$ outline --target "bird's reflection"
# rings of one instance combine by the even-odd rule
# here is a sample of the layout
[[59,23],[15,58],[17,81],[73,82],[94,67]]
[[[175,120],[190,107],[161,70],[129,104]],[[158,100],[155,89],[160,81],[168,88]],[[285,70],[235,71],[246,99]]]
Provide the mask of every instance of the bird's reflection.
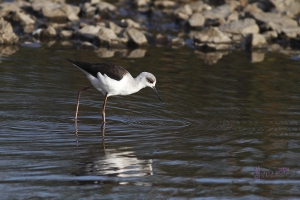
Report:
[[153,175],[152,164],[152,159],[144,159],[144,160],[136,158],[135,152],[130,150],[118,152],[114,149],[106,150],[106,153],[102,156],[95,157],[93,161],[85,162],[82,170],[80,175],[91,176],[101,176],[105,175],[109,176],[126,177],[137,177]]
[[[102,139],[102,145],[104,150],[104,154],[99,155],[95,158],[92,158],[92,161],[84,161],[84,167],[80,171],[78,175],[90,176],[90,175],[94,176],[105,175],[121,177],[133,177],[146,176],[153,175],[152,164],[152,159],[140,159],[136,156],[134,151],[130,149],[126,148],[122,148],[122,150],[118,152],[118,150],[114,149],[105,149],[105,123],[102,123],[101,129]],[[75,120],[75,124],[76,130],[75,134],[77,143],[78,143],[78,131],[77,120]]]

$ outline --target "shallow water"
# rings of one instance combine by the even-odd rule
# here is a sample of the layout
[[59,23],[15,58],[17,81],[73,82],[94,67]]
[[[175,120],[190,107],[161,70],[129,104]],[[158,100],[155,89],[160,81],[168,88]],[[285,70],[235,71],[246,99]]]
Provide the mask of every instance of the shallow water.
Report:
[[[244,51],[223,52],[216,63],[202,60],[211,55],[200,53],[188,48],[175,49],[151,47],[134,53],[123,50],[113,52],[109,58],[99,58],[100,51],[84,50],[56,45],[50,47],[46,45],[25,46],[2,52],[0,62],[0,84],[1,88],[0,103],[0,183],[1,199],[129,199],[210,198],[243,199],[285,197],[291,198],[300,196],[299,154],[300,150],[299,134],[300,106],[300,62],[291,60],[290,56],[276,53],[266,53],[262,62],[252,63],[250,54]],[[68,62],[65,58],[87,61],[99,61],[116,63],[126,68],[135,76],[142,71],[148,71],[156,75],[158,81],[156,87],[165,103],[161,103],[153,91],[148,88],[129,96],[109,97],[106,110],[105,143],[101,140],[101,111],[103,95],[94,89],[83,91],[79,110],[78,135],[76,139],[74,119],[77,90],[90,85],[84,74]],[[273,171],[273,177],[266,177],[265,171]],[[260,169],[259,178],[255,172],[256,166]],[[139,57],[141,51],[144,57]],[[283,172],[280,168],[288,169]]]

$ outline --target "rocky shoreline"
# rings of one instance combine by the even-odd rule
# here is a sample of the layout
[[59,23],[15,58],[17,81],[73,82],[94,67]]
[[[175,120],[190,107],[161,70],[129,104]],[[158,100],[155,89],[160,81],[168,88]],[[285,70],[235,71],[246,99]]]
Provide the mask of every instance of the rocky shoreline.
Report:
[[28,44],[39,41],[51,41],[60,42],[65,45],[79,45],[86,48],[135,48],[150,45],[180,47],[187,46],[196,49],[201,52],[238,49],[253,50],[259,49],[273,51],[285,49],[300,49],[300,0],[236,0],[214,1],[194,1],[188,0],[182,1],[158,0],[154,1],[148,0],[125,0],[113,4],[99,0],[90,0],[83,3],[71,4],[64,0],[17,0],[0,3],[0,45],[15,44]]

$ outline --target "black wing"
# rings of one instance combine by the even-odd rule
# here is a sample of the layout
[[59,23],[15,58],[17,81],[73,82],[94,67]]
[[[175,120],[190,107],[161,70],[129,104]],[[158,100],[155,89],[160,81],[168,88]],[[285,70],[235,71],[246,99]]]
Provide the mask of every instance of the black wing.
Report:
[[109,77],[113,79],[118,81],[122,79],[125,74],[129,72],[128,71],[122,67],[114,64],[108,63],[91,63],[85,62],[75,61],[68,59],[66,59],[76,66],[80,68],[93,76],[97,78],[97,74],[99,71],[102,75],[106,74]]

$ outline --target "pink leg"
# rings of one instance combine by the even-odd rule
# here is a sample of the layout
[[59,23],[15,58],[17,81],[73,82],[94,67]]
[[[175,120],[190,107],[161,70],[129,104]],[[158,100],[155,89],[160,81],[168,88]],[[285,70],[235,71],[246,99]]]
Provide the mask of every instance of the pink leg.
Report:
[[102,113],[103,123],[105,123],[106,122],[105,117],[105,112],[106,104],[108,96],[108,94],[106,93],[103,105],[102,109]]
[[80,90],[78,92],[77,104],[75,116],[75,121],[77,121],[78,112],[79,106],[80,96],[81,92],[82,92],[94,86],[91,86],[93,85],[83,88]]

